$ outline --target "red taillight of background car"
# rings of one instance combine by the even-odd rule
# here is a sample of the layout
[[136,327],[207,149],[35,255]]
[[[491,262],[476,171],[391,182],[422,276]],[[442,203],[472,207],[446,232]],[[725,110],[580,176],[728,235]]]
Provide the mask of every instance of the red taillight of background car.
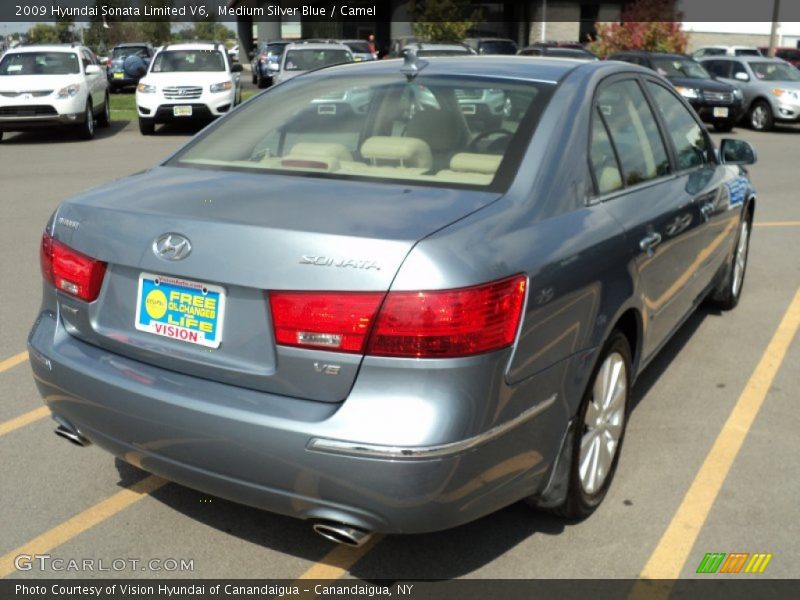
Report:
[[110,68],[113,64],[113,59],[109,58],[106,63],[106,66]]
[[524,301],[527,280],[523,274],[487,284],[454,290],[379,293],[293,292],[271,292],[270,299],[277,344],[381,356],[416,358],[443,358],[460,357],[497,350],[511,345],[515,339]]
[[91,258],[68,247],[45,232],[42,238],[40,253],[40,261],[43,278],[57,289],[91,303],[98,297],[105,273],[106,263]]

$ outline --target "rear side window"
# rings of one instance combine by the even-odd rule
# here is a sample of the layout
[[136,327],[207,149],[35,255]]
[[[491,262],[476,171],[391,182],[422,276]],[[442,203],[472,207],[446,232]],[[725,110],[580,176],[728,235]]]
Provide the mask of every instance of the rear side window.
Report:
[[684,170],[708,164],[709,149],[708,142],[703,130],[677,97],[662,86],[652,82],[648,82],[648,86],[653,96],[655,103],[663,116],[666,128],[675,148],[677,158],[678,170]]
[[620,170],[601,112],[596,107],[592,122],[592,135],[590,147],[590,162],[597,188],[598,194],[605,194],[621,188],[623,184]]
[[601,90],[597,98],[597,107],[603,116],[619,157],[626,186],[651,180],[669,173],[669,162],[664,144],[661,138],[656,121],[641,89],[636,81],[628,80],[610,84]]

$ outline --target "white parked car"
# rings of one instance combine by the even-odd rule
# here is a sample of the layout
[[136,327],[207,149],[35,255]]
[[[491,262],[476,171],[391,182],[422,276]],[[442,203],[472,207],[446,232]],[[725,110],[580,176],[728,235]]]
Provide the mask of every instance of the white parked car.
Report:
[[274,84],[290,79],[304,72],[336,64],[354,62],[353,54],[347,46],[337,43],[301,43],[287,44],[279,63],[271,63],[269,68],[274,71],[273,80]]
[[58,45],[19,46],[7,51],[0,60],[0,140],[5,131],[23,131],[40,127],[67,126],[75,128],[83,139],[94,138],[96,119],[98,126],[105,127],[110,123],[108,87],[105,75],[90,50],[84,46]]
[[139,82],[136,93],[136,101],[141,134],[148,135],[154,134],[156,124],[180,120],[211,120],[224,114],[240,103],[242,90],[240,76],[242,65],[232,63],[223,44],[208,43],[169,44],[158,49],[150,65],[147,73]]
[[761,56],[762,54],[758,48],[750,46],[734,45],[714,45],[699,48],[692,53],[692,57],[697,59],[714,56]]

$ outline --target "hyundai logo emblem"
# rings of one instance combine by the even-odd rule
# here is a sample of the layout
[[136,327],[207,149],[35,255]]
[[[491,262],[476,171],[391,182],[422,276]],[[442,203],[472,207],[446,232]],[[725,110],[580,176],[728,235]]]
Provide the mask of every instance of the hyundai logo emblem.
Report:
[[191,242],[185,237],[176,233],[165,233],[157,238],[153,244],[153,250],[156,256],[165,260],[174,261],[181,260],[187,257],[191,251]]

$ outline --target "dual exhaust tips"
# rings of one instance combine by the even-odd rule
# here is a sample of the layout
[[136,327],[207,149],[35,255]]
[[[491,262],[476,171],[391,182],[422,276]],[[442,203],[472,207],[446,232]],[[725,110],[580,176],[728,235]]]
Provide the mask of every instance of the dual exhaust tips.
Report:
[[[316,533],[330,541],[353,547],[363,546],[372,537],[372,533],[357,527],[335,522],[318,522],[313,525],[313,529]],[[58,419],[58,426],[53,433],[78,446],[85,447],[92,443],[83,436],[77,428],[62,419]]]

